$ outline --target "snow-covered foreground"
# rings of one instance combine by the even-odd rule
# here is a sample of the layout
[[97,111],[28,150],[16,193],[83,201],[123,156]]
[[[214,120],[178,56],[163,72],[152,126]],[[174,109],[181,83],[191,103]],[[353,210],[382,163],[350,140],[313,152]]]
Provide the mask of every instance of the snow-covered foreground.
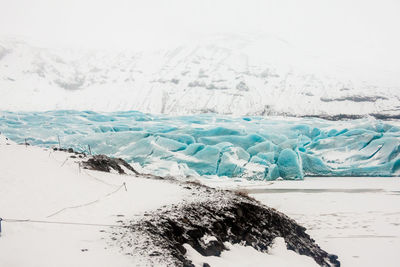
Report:
[[[162,207],[187,200],[196,201],[191,191],[185,190],[181,184],[160,180],[152,180],[133,176],[105,173],[80,169],[78,164],[74,163],[71,154],[31,146],[17,145],[0,136],[0,217],[3,218],[0,240],[0,266],[139,266],[146,265],[146,259],[126,255],[118,248],[112,245],[110,233],[121,227],[120,220],[143,218],[144,213],[153,211]],[[286,250],[281,241],[276,239],[277,246],[271,250],[271,254],[264,254],[240,245],[233,245],[231,252],[224,252],[222,258],[210,258],[209,262],[231,265],[231,261],[236,261],[236,252],[247,258],[246,262],[247,266],[260,266],[260,261],[279,263],[273,266],[290,266],[291,262],[295,261],[302,266],[315,266],[316,264],[312,259]],[[189,246],[188,257],[199,264],[199,258]]]
[[266,183],[246,181],[236,182],[229,180],[208,180],[207,184],[217,187],[245,190],[252,196],[263,203],[285,213],[307,228],[307,232],[313,237],[322,248],[339,255],[343,267],[364,266],[380,266],[393,267],[398,266],[398,251],[400,244],[400,178],[354,178],[349,177],[337,178],[330,178],[307,178],[303,181],[278,181]]
[[252,247],[248,246],[245,247],[238,244],[233,245],[228,243],[224,244],[229,248],[229,251],[224,251],[220,257],[211,256],[209,257],[204,257],[188,245],[184,247],[188,250],[187,254],[194,264],[202,267],[202,263],[206,262],[214,267],[222,267],[229,266],[233,267],[252,266],[278,266],[291,267],[319,266],[310,258],[302,258],[294,252],[286,249],[285,241],[281,238],[276,238],[275,242],[268,254],[264,254],[260,253]]
[[[70,160],[62,164],[70,156],[63,152],[45,151],[41,148],[16,145],[0,146],[0,160],[1,164],[0,183],[0,216],[4,219],[15,219],[75,223],[79,225],[3,221],[0,242],[0,266],[128,266],[134,263],[134,259],[119,254],[117,250],[108,247],[105,240],[109,238],[101,231],[109,229],[110,225],[119,225],[116,221],[126,218],[132,218],[146,211],[156,209],[162,206],[178,202],[185,197],[183,191],[180,186],[169,183],[123,175],[104,173],[86,170],[79,171],[79,166]],[[67,207],[80,206],[84,206],[65,210],[53,216],[48,216]],[[126,182],[127,192],[121,185]]]

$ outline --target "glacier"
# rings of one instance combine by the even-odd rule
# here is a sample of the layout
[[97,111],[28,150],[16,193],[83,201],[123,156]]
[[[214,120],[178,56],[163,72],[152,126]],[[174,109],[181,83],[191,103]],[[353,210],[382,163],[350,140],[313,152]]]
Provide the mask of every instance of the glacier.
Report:
[[400,126],[398,121],[381,121],[373,118],[339,121],[331,121],[315,118],[251,117],[240,117],[212,114],[177,116],[157,115],[147,114],[136,111],[127,111],[100,113],[91,111],[57,110],[44,112],[0,112],[0,132],[12,140],[22,143],[26,141],[31,144],[46,147],[57,147],[60,139],[61,147],[70,147],[77,151],[88,152],[88,145],[93,153],[123,158],[129,162],[140,164],[142,171],[159,175],[179,174],[183,177],[195,175],[238,177],[261,180],[290,179],[302,179],[307,176],[400,176]]

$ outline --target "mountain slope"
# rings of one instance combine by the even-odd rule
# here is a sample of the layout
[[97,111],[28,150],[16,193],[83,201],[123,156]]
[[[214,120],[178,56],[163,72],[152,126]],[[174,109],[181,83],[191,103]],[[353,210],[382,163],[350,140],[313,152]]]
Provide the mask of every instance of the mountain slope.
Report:
[[113,52],[39,48],[20,41],[5,39],[0,42],[0,110],[36,110],[69,109],[106,111],[123,110],[136,110],[153,113],[180,114],[213,112],[221,114],[248,115],[272,115],[319,116],[380,114],[389,115],[399,115],[400,100],[397,96],[400,91],[400,83],[392,79],[397,73],[389,73],[378,70],[353,69],[339,66],[306,54],[283,40],[267,36],[256,37],[233,36],[222,36],[193,44],[182,45],[173,49],[166,49],[155,52]]

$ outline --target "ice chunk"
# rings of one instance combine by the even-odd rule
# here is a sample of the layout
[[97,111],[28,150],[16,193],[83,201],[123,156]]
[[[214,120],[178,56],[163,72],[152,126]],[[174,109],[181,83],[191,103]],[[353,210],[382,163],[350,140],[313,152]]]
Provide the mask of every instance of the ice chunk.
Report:
[[240,175],[243,171],[243,168],[246,163],[248,163],[250,156],[246,151],[239,147],[228,146],[221,150],[221,156],[219,160],[218,166],[217,175],[222,176],[227,176],[231,177]]
[[207,145],[214,145],[223,142],[228,142],[240,147],[244,148],[242,149],[247,149],[253,145],[257,143],[261,142],[265,140],[264,138],[256,134],[249,134],[251,135],[242,136],[238,136],[234,135],[230,136],[207,137],[202,137],[198,139],[198,141]]
[[204,175],[213,175],[217,173],[217,169],[219,158],[220,160],[221,153],[219,148],[215,146],[206,146],[206,147],[195,154],[196,161],[188,161],[186,162],[189,168],[195,169],[199,174]]
[[275,180],[280,177],[280,172],[278,166],[275,164],[271,165],[268,169],[268,172],[265,178],[267,180]]
[[279,155],[277,163],[278,164],[280,176],[284,179],[301,179],[303,178],[303,174],[298,155],[292,150],[290,149],[283,149]]
[[261,152],[266,153],[266,152],[270,152],[279,151],[279,148],[270,141],[268,140],[250,147],[248,150],[248,153],[253,156],[256,155]]
[[324,176],[328,175],[333,171],[328,167],[327,167],[321,159],[316,157],[315,156],[300,152],[299,154],[300,154],[302,164],[302,168],[303,170],[305,175],[315,175]]
[[258,153],[257,156],[258,157],[269,162],[270,163],[275,163],[277,160],[277,156],[275,155],[280,153],[271,152],[267,152],[269,153]]

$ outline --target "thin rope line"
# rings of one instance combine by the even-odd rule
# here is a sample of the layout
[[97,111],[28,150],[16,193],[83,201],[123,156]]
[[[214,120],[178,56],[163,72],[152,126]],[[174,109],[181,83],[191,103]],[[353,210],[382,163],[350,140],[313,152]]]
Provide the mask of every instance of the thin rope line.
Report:
[[[82,163],[80,168],[78,164],[78,168],[82,169],[80,170],[83,172],[87,175],[96,180],[106,185],[111,186],[117,187],[118,185],[108,183],[99,178],[95,177],[95,176],[88,173],[82,166]],[[52,150],[49,154],[49,158],[51,154],[53,160],[59,163],[61,163],[61,161],[56,160],[52,154],[53,151]],[[68,156],[62,164],[61,167],[63,167],[68,160],[69,158]],[[81,163],[83,162],[82,160]]]
[[[80,168],[79,166],[77,167],[82,169],[80,170],[85,173],[85,174],[98,181],[106,185],[115,187],[119,186],[114,184],[108,183],[106,182],[101,179],[94,176],[87,172],[82,166],[82,163],[81,166]],[[65,164],[69,159],[69,157],[66,158],[64,162],[58,161],[53,155],[53,151],[51,150],[49,154],[49,158],[51,154],[53,160],[59,163],[62,163],[61,167],[63,167]],[[83,162],[82,160],[81,162]]]
[[51,214],[46,217],[47,218],[49,218],[58,214],[66,210],[71,209],[83,207],[88,206],[92,204],[96,203],[105,198],[117,192],[122,188],[125,187],[126,189],[126,186],[125,181],[122,185],[115,190],[111,192],[96,200],[86,203],[74,206],[66,207]]
[[61,166],[62,168],[67,161],[68,161],[69,157],[69,155],[62,164]]
[[83,168],[81,164],[81,168],[82,172],[94,179],[106,185],[110,186],[114,186],[115,187],[119,185],[117,185],[106,182],[99,178],[98,178],[95,176],[87,172],[86,169]]
[[75,225],[92,226],[96,226],[115,227],[128,228],[131,226],[117,225],[109,224],[89,223],[72,222],[58,221],[46,221],[40,220],[20,219],[10,219],[2,218],[3,223],[4,222],[14,223],[37,223],[56,224]]

